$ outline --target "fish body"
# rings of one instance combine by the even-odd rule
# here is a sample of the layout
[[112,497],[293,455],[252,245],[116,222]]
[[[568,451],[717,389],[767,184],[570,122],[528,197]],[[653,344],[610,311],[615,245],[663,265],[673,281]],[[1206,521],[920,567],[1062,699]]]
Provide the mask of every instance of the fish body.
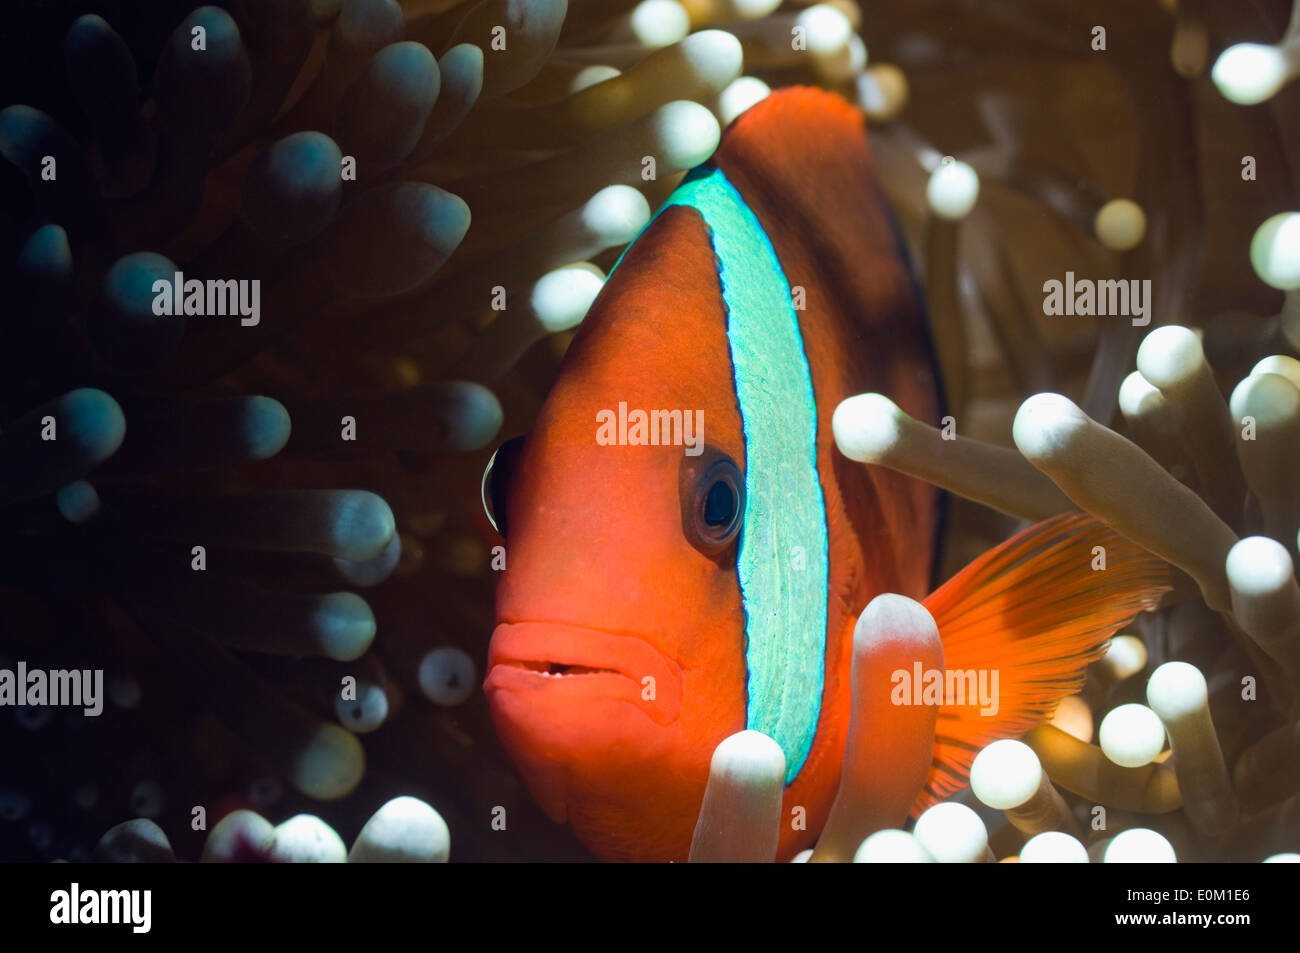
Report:
[[[604,859],[685,860],[717,743],[737,731],[756,728],[778,740],[787,760],[779,857],[810,845],[829,812],[839,779],[849,720],[853,629],[865,604],[882,591],[923,598],[929,586],[940,516],[934,488],[883,468],[859,465],[838,454],[830,426],[834,408],[854,393],[881,391],[919,420],[936,420],[942,401],[920,298],[901,239],[876,178],[860,112],[830,93],[798,88],[776,92],[732,123],[711,162],[692,172],[620,260],[577,333],[532,432],[497,487],[508,551],[484,686],[498,734],[540,806]],[[903,737],[899,744],[936,748],[932,798],[954,787],[970,764],[961,741],[1044,713],[1040,698],[1030,710],[1011,702],[999,723],[964,729],[973,713],[949,713],[949,757],[939,764],[942,739]],[[1110,634],[1096,631],[1067,645],[1054,699],[1065,693]],[[986,664],[1010,635],[978,632],[956,658]],[[674,410],[697,424],[690,444],[666,424]],[[948,605],[970,606],[969,594],[948,584]]]

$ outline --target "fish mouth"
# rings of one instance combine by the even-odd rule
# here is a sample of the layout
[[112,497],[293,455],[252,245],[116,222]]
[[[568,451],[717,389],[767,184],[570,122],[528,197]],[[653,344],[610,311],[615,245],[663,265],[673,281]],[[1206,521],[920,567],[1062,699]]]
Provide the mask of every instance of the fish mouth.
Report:
[[528,620],[499,623],[494,630],[489,651],[487,676],[483,688],[490,693],[497,690],[528,692],[547,690],[557,695],[579,694],[585,697],[627,701],[637,705],[656,723],[667,724],[676,719],[680,707],[681,669],[640,635],[616,633],[571,623]]
[[553,662],[528,660],[503,660],[501,664],[511,665],[547,676],[558,677],[568,677],[588,675],[610,674],[623,675],[619,670],[581,665],[570,665]]

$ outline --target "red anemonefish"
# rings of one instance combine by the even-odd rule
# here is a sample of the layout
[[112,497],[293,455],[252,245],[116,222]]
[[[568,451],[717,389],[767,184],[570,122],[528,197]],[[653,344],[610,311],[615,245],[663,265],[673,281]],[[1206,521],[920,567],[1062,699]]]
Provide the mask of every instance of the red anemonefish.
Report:
[[[858,392],[881,391],[915,418],[936,420],[940,396],[921,303],[901,239],[876,180],[861,114],[838,96],[799,87],[772,94],[729,126],[713,159],[691,173],[618,262],[566,354],[560,374],[527,440],[502,445],[484,476],[484,497],[507,543],[508,567],[499,585],[485,690],[499,737],[545,813],[570,826],[594,854],[607,859],[685,860],[717,744],[747,727],[774,737],[786,756],[785,818],[802,807],[807,824],[783,824],[779,858],[810,845],[826,819],[839,781],[850,711],[850,663],[855,620],[873,596],[891,591],[920,599],[929,586],[939,520],[935,488],[891,471],[850,461],[836,450],[830,421],[837,404]],[[928,776],[885,781],[905,813],[961,788],[979,746],[1024,732],[1075,689],[1116,628],[1156,602],[1166,587],[1164,566],[1086,516],[1075,514],[1042,523],[974,562],[925,601],[941,632],[945,667],[1000,672],[996,715],[975,705],[940,707],[933,734],[915,738],[898,708],[871,704],[890,745],[933,747]],[[1108,571],[1088,569],[1096,545],[1108,547]]]

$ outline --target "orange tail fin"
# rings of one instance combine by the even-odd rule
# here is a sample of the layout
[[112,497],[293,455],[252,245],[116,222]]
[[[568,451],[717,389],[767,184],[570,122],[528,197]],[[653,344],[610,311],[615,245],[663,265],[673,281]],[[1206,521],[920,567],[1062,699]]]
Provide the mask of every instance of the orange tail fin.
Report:
[[1102,656],[1112,635],[1141,611],[1153,607],[1170,587],[1168,565],[1087,514],[1068,513],[1039,523],[973,561],[923,602],[934,617],[943,643],[945,669],[990,673],[998,672],[997,711],[983,714],[979,704],[943,705],[938,714],[931,771],[916,806],[917,812],[966,785],[972,760],[982,747],[1000,738],[1017,737],[1050,715],[1059,699],[1082,688],[1085,667]]

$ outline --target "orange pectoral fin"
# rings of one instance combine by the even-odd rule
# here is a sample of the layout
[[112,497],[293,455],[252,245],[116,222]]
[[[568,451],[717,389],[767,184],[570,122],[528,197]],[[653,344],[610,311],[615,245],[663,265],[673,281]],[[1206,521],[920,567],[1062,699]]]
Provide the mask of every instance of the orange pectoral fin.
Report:
[[968,697],[961,706],[946,698],[937,718],[932,768],[914,812],[946,797],[966,784],[971,763],[981,748],[997,739],[1019,736],[1048,717],[1060,699],[1082,687],[1086,665],[1102,657],[1111,636],[1143,610],[1153,608],[1170,587],[1169,566],[1087,514],[1068,513],[1037,524],[973,561],[925,600],[941,634],[947,673],[974,672],[976,685],[991,687],[994,675],[998,680],[989,705]]

